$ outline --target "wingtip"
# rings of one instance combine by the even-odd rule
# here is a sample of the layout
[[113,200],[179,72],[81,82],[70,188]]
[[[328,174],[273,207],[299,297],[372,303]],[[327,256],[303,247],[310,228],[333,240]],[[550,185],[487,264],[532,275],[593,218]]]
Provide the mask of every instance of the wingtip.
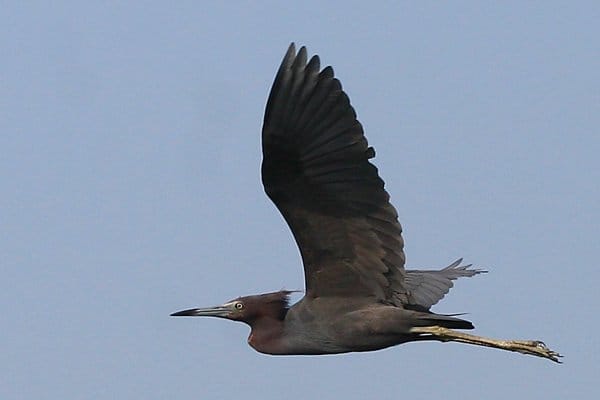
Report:
[[286,58],[289,57],[293,57],[296,53],[296,47],[295,42],[291,42],[289,46],[288,47],[286,54]]
[[472,264],[461,265],[462,261],[463,263],[463,258],[461,257],[443,269],[446,270],[457,270],[468,271],[472,273],[472,275],[470,276],[476,275],[482,273],[488,273],[489,271],[485,269],[474,268],[470,268],[474,265]]

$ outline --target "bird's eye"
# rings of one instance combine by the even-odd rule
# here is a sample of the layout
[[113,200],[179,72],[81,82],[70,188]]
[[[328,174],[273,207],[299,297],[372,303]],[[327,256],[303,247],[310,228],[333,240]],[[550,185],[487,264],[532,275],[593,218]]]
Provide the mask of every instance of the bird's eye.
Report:
[[238,301],[235,305],[235,308],[238,310],[242,310],[244,307],[243,303],[239,302]]

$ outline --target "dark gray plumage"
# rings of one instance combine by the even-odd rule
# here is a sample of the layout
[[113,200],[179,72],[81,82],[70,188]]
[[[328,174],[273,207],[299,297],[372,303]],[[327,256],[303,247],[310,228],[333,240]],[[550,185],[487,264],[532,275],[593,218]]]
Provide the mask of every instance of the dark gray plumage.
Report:
[[407,301],[406,289],[403,285],[405,260],[401,230],[396,211],[389,201],[389,196],[375,166],[368,161],[376,153],[368,145],[360,123],[331,67],[327,67],[319,73],[320,63],[316,55],[307,64],[306,48],[301,48],[296,57],[294,46],[290,46],[278,72],[267,103],[263,128],[263,156],[262,173],[265,190],[287,221],[298,244],[304,263],[307,296],[374,296],[377,300],[399,305]]

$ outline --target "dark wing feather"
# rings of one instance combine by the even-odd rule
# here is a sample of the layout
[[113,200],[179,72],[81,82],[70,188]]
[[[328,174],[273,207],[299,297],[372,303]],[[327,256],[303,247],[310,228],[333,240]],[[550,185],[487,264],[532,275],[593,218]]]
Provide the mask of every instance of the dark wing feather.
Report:
[[289,48],[278,71],[267,103],[263,128],[263,154],[262,177],[265,190],[285,218],[293,233],[303,258],[307,296],[313,297],[343,295],[348,296],[367,296],[399,305],[406,300],[403,284],[404,264],[403,242],[396,212],[375,167],[368,160],[376,155],[368,144],[348,98],[330,66],[321,70],[318,56],[313,56],[307,64],[307,51],[303,46],[296,55],[293,43]]
[[453,286],[453,281],[461,277],[470,277],[480,273],[484,273],[488,271],[473,269],[469,269],[471,264],[461,266],[462,258],[457,260],[442,270],[407,270],[405,274],[405,286],[408,291],[408,304],[428,309],[435,304],[445,296]]

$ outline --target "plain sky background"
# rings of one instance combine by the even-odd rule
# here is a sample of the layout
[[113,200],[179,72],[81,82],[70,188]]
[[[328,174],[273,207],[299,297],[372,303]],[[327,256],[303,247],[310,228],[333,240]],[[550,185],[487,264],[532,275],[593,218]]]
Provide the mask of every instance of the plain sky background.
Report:
[[[0,9],[0,399],[553,399],[598,398],[599,323],[598,312],[600,213],[600,7],[597,2],[409,2],[262,2],[104,2],[93,5],[76,2],[5,2]],[[460,256],[491,273],[459,282],[435,312],[468,312],[479,334],[503,338],[542,339],[565,356],[563,366],[529,356],[457,344],[426,343],[410,344],[372,353],[313,357],[270,357],[255,352],[246,344],[247,326],[217,319],[171,318],[168,313],[186,308],[219,304],[236,296],[304,286],[300,259],[289,230],[260,185],[260,132],[265,102],[278,66],[291,40],[321,56],[323,66],[333,64],[378,155],[375,160],[403,223],[409,267],[443,267]]]

